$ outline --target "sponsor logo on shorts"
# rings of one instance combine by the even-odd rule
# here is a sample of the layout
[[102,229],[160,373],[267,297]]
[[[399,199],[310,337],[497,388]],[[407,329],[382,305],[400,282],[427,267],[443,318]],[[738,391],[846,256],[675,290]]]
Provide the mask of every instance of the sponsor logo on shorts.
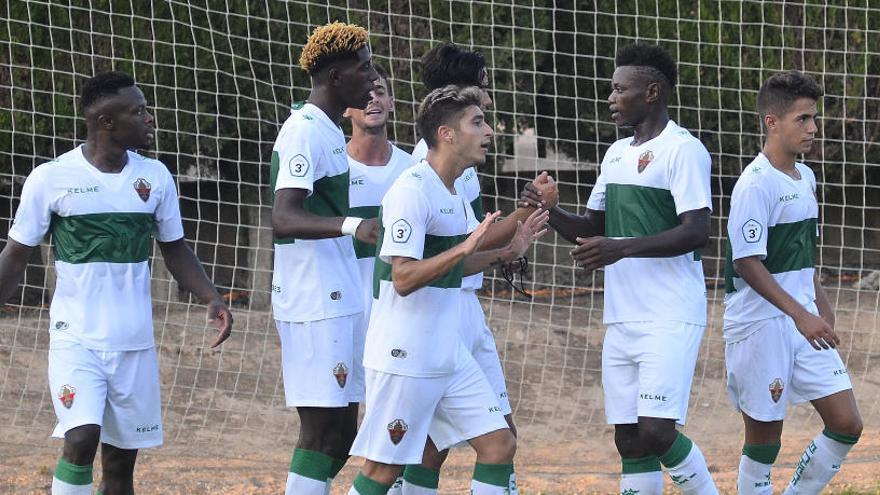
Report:
[[391,350],[391,356],[395,358],[403,359],[407,357],[407,351],[403,349],[398,349],[396,348]]
[[441,214],[445,214],[450,215],[454,214],[454,208],[440,208],[440,210],[439,210]]
[[840,376],[848,374],[847,370],[844,367],[843,369],[839,369],[834,371],[833,374],[835,376]]
[[97,193],[101,191],[98,185],[93,186],[73,187],[67,189],[68,194],[78,194]]
[[643,393],[639,395],[640,399],[644,400],[648,400],[662,402],[666,402],[668,401],[668,397],[663,395],[651,394],[647,394]]
[[404,420],[398,418],[389,423],[387,426],[391,442],[395,445],[399,444],[408,430],[408,426]]
[[330,299],[334,301],[337,301],[342,299],[342,295],[341,291],[334,291],[330,293]]
[[271,287],[273,293],[281,293],[282,291],[282,289],[280,285],[275,285],[274,283]]
[[69,324],[63,321],[59,321],[55,323],[55,329],[61,331],[66,330],[69,328]]
[[651,162],[654,158],[654,155],[652,151],[648,150],[643,153],[643,154],[639,156],[638,163],[638,173],[642,173],[645,169]]
[[148,433],[156,431],[160,428],[158,424],[155,424],[151,425],[141,425],[136,427],[136,433]]
[[348,370],[344,363],[340,362],[333,368],[333,374],[340,388],[344,388],[347,382]]
[[74,387],[68,384],[64,384],[60,389],[58,397],[60,401],[65,408],[70,409],[74,401],[76,390]]
[[499,394],[500,399],[501,398],[507,398],[508,396],[508,392],[506,391],[504,391]]
[[143,202],[147,202],[150,196],[151,192],[151,185],[145,178],[139,178],[133,183],[133,187],[139,197]]
[[488,412],[492,413],[495,412],[500,412],[502,411],[500,407],[498,406],[491,406],[489,407],[488,408]]
[[784,383],[780,378],[776,378],[769,384],[769,391],[772,399],[774,403],[777,403],[780,399],[784,390]]

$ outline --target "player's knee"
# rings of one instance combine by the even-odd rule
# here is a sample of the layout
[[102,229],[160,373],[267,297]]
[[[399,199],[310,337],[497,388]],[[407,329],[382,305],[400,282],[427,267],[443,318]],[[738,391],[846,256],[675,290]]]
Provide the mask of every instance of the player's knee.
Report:
[[826,427],[835,433],[841,434],[853,437],[860,437],[863,429],[863,424],[859,415],[855,415],[851,417],[837,419],[831,424],[827,424]]
[[677,433],[673,421],[659,420],[653,420],[651,421],[640,421],[638,429],[639,440],[642,446],[648,450],[648,453],[652,453],[656,455],[661,455],[668,451],[675,440]]
[[97,450],[100,439],[100,425],[89,424],[73,428],[65,433],[63,457],[67,462],[77,465],[87,465],[93,463]]
[[614,439],[618,452],[622,458],[639,458],[648,455],[649,453],[643,444],[639,436],[639,431],[637,425],[616,425]]
[[517,445],[516,438],[509,429],[506,429],[497,431],[490,446],[480,457],[487,463],[496,464],[503,464],[512,462],[515,456]]

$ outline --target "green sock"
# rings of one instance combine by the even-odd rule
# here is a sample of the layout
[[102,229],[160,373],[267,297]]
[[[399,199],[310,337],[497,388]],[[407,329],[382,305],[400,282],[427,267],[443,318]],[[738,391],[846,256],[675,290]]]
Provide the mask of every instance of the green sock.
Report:
[[328,477],[332,479],[336,477],[341,470],[345,465],[349,457],[347,457],[340,459],[334,459],[331,468],[331,475]]
[[327,455],[320,452],[297,448],[293,455],[290,466],[289,471],[297,475],[322,482],[326,482],[327,479],[333,477],[333,470],[334,464],[337,460]]
[[360,495],[386,495],[391,486],[392,485],[384,485],[363,475],[360,472],[354,481],[353,486],[354,490]]
[[419,465],[407,465],[403,472],[403,478],[407,483],[421,487],[433,489],[437,489],[439,485],[439,480],[440,472],[441,471]]

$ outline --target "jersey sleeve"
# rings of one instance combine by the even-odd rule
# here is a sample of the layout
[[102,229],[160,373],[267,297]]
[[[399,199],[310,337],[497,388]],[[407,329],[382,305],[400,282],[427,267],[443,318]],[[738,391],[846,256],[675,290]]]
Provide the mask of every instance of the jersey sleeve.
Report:
[[278,153],[279,165],[275,187],[275,191],[290,188],[303,189],[312,192],[314,182],[325,175],[315,168],[320,166],[321,147],[317,134],[308,132],[309,126],[294,125],[289,131],[281,134],[275,144],[273,151]]
[[401,256],[419,260],[423,257],[429,210],[427,200],[419,190],[407,187],[392,187],[382,201],[382,224],[384,228],[380,258],[383,262],[390,263],[393,256]]
[[587,203],[587,209],[599,211],[605,211],[606,207],[605,205],[606,183],[605,176],[600,171],[595,184],[589,196]]
[[168,242],[175,241],[184,237],[184,233],[175,181],[171,175],[163,165],[162,175],[164,183],[162,190],[162,195],[154,215],[154,219],[156,228],[156,239],[161,242]]
[[49,229],[53,211],[51,195],[45,184],[45,173],[38,166],[26,179],[23,187],[19,206],[17,210],[11,227],[8,233],[8,237],[22,244],[33,247],[39,245]]
[[676,206],[676,214],[680,215],[685,212],[707,208],[711,211],[712,206],[710,180],[711,176],[711,158],[705,147],[699,141],[691,141],[680,147],[670,169],[670,190]]
[[734,189],[731,199],[730,210],[727,227],[728,235],[732,249],[732,259],[735,260],[752,256],[758,256],[763,260],[767,254],[767,233],[770,216],[771,203],[768,199],[768,195],[757,184],[751,183]]

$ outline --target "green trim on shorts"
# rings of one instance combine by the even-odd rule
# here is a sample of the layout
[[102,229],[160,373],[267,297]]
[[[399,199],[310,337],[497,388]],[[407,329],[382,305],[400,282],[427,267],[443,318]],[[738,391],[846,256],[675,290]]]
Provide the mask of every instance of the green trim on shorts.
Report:
[[828,438],[847,445],[853,445],[857,443],[860,437],[838,433],[832,431],[827,427],[823,430],[822,434]]
[[325,482],[334,476],[331,475],[336,459],[320,452],[297,448],[293,454],[289,470],[292,473],[318,481]]
[[403,479],[409,483],[420,487],[432,489],[437,489],[439,485],[440,470],[430,468],[419,465],[408,465],[404,468],[403,475]]
[[686,436],[678,431],[678,434],[670,449],[664,454],[658,457],[663,466],[670,468],[677,466],[683,462],[690,452],[693,446],[693,442]]
[[656,455],[648,455],[640,458],[622,458],[622,474],[635,474],[662,471],[660,460]]
[[743,446],[742,453],[745,456],[757,462],[767,465],[772,465],[775,461],[781,448],[781,444],[757,445],[751,445],[747,444]]
[[68,484],[80,486],[92,484],[93,479],[93,468],[91,464],[87,465],[74,465],[61,458],[59,458],[53,477]]
[[514,472],[514,466],[512,463],[504,464],[490,464],[476,463],[474,468],[473,479],[480,482],[495,486],[507,488],[510,486],[510,480],[511,476]]
[[366,477],[363,473],[359,473],[355,480],[354,479],[353,487],[359,495],[387,495],[387,493],[391,487],[391,485],[384,485],[370,478]]

